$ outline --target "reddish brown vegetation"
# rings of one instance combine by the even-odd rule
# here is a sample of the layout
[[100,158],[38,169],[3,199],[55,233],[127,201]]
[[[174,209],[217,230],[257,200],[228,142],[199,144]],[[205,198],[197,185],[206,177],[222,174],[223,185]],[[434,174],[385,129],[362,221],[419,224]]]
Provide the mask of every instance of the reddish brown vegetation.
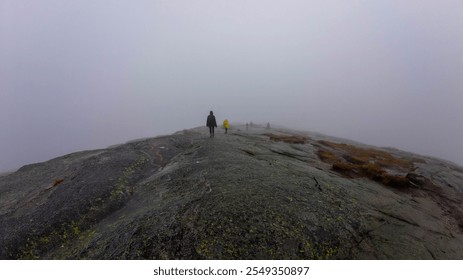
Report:
[[335,143],[327,141],[319,141],[319,143],[327,147],[327,149],[320,149],[317,153],[320,159],[325,162],[332,164],[332,170],[353,178],[365,177],[389,186],[404,187],[409,186],[410,182],[406,176],[389,174],[384,168],[391,168],[409,171],[413,166],[413,162],[408,160],[397,158],[386,152],[380,150],[360,148],[352,145]]
[[[382,167],[401,167],[407,169],[413,167],[413,162],[408,160],[402,159],[395,157],[388,153],[384,151],[374,149],[370,149],[362,148],[351,145],[346,144],[342,144],[326,141],[319,141],[319,143],[323,145],[339,151],[343,153],[347,157],[351,158],[354,162],[363,162],[364,163],[373,161],[377,164]],[[350,162],[352,161],[345,159]]]
[[306,142],[306,138],[302,136],[290,135],[278,135],[272,134],[268,133],[270,134],[263,134],[269,137],[272,141],[284,142],[292,144],[305,144]]
[[333,153],[327,150],[318,150],[317,153],[320,159],[325,162],[332,163],[332,164],[335,163],[339,162],[339,158]]

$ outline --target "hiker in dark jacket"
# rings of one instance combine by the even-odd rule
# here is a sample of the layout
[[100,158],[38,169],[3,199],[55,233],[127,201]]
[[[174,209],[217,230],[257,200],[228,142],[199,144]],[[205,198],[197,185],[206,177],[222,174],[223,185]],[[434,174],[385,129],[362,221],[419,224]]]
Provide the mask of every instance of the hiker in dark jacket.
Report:
[[209,127],[210,133],[210,137],[214,137],[214,127],[217,127],[217,125],[215,117],[213,114],[213,111],[210,111],[210,115],[207,117],[207,121],[206,126]]

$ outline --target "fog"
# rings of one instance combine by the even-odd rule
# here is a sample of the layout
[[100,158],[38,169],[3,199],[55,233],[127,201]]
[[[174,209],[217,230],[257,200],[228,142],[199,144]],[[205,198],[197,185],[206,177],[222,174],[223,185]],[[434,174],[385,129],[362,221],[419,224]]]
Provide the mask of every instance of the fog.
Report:
[[100,148],[138,138],[169,134],[182,129],[205,125],[207,115],[212,109],[220,123],[226,117],[231,124],[248,121],[278,124],[301,130],[318,132],[380,146],[387,146],[446,159],[463,165],[463,4],[460,0],[427,1],[423,0],[352,1],[338,0],[301,1],[295,0],[197,0],[140,0],[126,1],[104,0],[48,0],[34,1],[0,0],[0,172],[80,150]]

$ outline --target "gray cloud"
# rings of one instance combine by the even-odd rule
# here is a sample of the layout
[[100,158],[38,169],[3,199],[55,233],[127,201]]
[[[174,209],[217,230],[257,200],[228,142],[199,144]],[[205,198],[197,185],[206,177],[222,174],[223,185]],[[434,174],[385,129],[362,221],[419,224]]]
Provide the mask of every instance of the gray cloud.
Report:
[[241,1],[210,0],[194,1],[0,1],[0,171],[82,149],[98,148],[136,138],[164,134],[204,124],[206,115],[212,109],[220,119],[227,118],[232,122],[270,122],[352,139],[376,145],[389,146],[448,159],[463,165],[463,78],[463,19],[460,15],[463,5],[461,1]]

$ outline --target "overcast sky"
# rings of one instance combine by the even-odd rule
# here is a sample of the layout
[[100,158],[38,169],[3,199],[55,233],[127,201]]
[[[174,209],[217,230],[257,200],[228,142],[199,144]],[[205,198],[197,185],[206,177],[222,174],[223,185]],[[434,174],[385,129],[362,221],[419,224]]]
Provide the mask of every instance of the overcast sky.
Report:
[[137,138],[168,134],[187,128],[204,125],[209,111],[214,110],[219,122],[228,117],[231,123],[251,121],[276,123],[298,129],[319,132],[381,146],[389,146],[446,159],[463,164],[463,0],[368,0],[363,1],[329,0],[310,1],[306,0],[133,0],[129,1],[103,0],[0,0],[0,171],[81,150],[99,148]]

